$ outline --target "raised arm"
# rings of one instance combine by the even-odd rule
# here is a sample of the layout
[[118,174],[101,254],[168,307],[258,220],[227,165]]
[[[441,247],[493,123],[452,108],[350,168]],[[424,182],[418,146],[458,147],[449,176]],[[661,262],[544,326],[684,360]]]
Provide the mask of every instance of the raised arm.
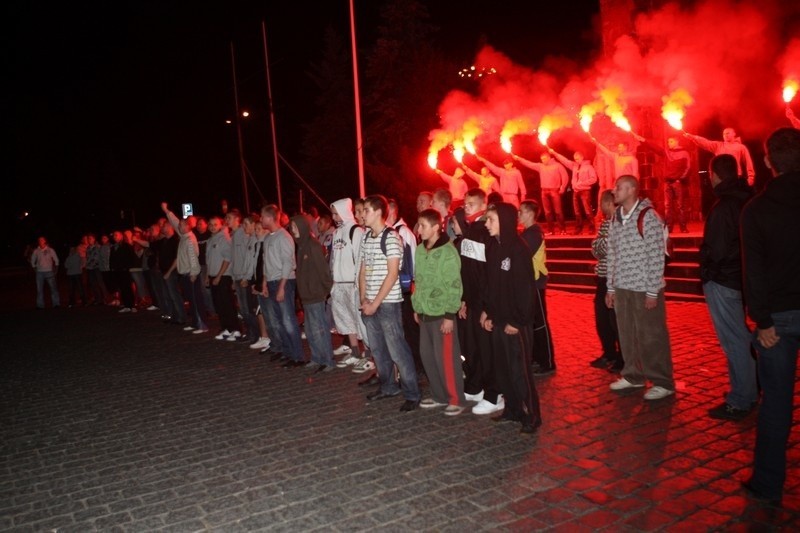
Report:
[[549,153],[559,162],[567,168],[571,170],[576,170],[574,161],[571,160],[549,147],[548,148]]
[[703,149],[713,153],[716,151],[721,142],[717,141],[712,141],[699,135],[695,135],[684,132],[684,136],[694,142],[698,146]]
[[523,158],[515,154],[512,154],[512,157],[517,161],[528,168],[540,172],[542,164],[533,162]]
[[497,175],[502,174],[505,170],[505,169],[489,161],[485,158],[481,156],[477,155],[475,156],[488,167],[491,171]]
[[602,144],[595,138],[592,136],[590,137],[592,141],[595,145],[596,145],[597,149],[604,153],[608,157],[613,159],[615,156],[614,152]]

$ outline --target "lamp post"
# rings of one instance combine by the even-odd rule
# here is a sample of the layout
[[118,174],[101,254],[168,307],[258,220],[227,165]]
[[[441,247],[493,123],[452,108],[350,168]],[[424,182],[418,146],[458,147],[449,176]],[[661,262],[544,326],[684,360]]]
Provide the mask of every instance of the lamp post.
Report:
[[237,134],[242,184],[244,208],[246,213],[250,213],[249,198],[243,149],[243,144],[241,128],[241,120],[242,116],[249,116],[249,112],[247,115],[240,113],[239,107],[238,90],[236,73],[234,47],[232,40],[230,44],[231,53],[234,94],[236,121]]

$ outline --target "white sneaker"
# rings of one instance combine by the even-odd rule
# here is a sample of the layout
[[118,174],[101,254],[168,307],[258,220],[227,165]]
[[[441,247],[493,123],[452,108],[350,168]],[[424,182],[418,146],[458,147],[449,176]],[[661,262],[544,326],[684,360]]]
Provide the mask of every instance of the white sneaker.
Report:
[[192,334],[201,334],[206,333],[210,330],[206,329],[194,329],[196,330],[192,331]]
[[465,399],[468,401],[480,402],[483,399],[484,393],[483,389],[480,392],[475,394],[471,394],[465,393]]
[[154,311],[159,309],[158,307],[154,305],[151,305],[147,307],[146,310],[150,311]]
[[432,398],[426,398],[420,402],[419,406],[426,409],[446,406],[447,404],[443,403],[439,403]]
[[644,395],[644,400],[658,400],[674,394],[674,391],[658,386],[652,386]]
[[456,416],[461,414],[465,409],[464,407],[456,405],[448,405],[444,411],[445,416]]
[[192,326],[188,325],[183,328],[184,331],[193,331],[195,328]]
[[117,312],[121,314],[124,313],[129,313],[133,310],[130,309],[132,308],[124,307]]
[[629,382],[626,378],[622,377],[610,385],[610,389],[614,391],[618,391],[633,388],[642,388],[646,385],[642,384],[636,384]]
[[497,402],[496,404],[492,403],[485,399],[480,400],[472,409],[473,414],[482,415],[494,413],[500,411],[504,410],[504,400],[502,395],[498,395]]
[[344,345],[342,345],[335,350],[334,349],[333,354],[337,356],[341,355],[350,354],[352,353],[352,349],[348,346]]
[[240,338],[241,338],[241,333],[238,331],[234,331],[224,340],[231,341],[235,341]]
[[361,358],[354,366],[353,373],[364,373],[375,369],[375,363],[366,358]]
[[351,365],[355,365],[357,363],[362,359],[354,355],[351,355],[339,361],[336,366],[339,368],[344,368]]
[[214,337],[215,339],[220,340],[224,340],[231,335],[230,331],[226,329]]
[[270,346],[271,340],[267,337],[260,337],[259,340],[254,343],[249,345],[249,348],[254,349],[262,349],[267,348]]

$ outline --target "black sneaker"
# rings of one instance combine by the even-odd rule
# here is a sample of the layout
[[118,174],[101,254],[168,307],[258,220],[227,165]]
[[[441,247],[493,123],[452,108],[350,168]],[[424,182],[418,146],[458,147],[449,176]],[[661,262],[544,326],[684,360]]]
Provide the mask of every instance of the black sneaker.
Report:
[[739,409],[731,405],[726,402],[714,408],[708,410],[708,413],[711,418],[718,419],[739,421],[745,418],[750,412],[751,410]]
[[612,364],[611,360],[604,356],[600,356],[590,362],[590,366],[595,368],[606,369]]

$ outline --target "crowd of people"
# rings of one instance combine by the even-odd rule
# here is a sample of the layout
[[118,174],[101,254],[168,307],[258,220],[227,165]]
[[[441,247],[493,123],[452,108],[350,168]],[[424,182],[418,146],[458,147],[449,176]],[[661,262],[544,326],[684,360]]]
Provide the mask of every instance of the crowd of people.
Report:
[[[116,304],[121,314],[160,309],[163,320],[193,334],[209,334],[212,316],[218,321],[216,340],[246,344],[287,368],[301,367],[323,373],[348,368],[365,375],[359,385],[377,386],[366,397],[371,402],[402,395],[401,411],[441,408],[448,417],[469,411],[519,425],[521,434],[535,433],[542,422],[534,377],[554,374],[556,367],[554,344],[548,324],[546,298],[547,277],[545,232],[538,222],[542,204],[550,234],[564,225],[559,199],[570,177],[577,191],[589,191],[595,177],[579,152],[571,161],[549,149],[538,164],[515,157],[550,180],[542,190],[542,203],[528,198],[511,158],[500,168],[480,158],[501,180],[481,182],[480,175],[467,168],[452,175],[437,171],[449,187],[419,194],[415,224],[411,226],[399,216],[397,203],[380,195],[340,199],[330,204],[330,216],[301,213],[290,218],[275,205],[266,205],[257,213],[242,214],[234,208],[222,216],[180,218],[162,203],[163,217],[146,230],[115,231],[110,238],[87,235],[65,261],[70,283],[70,304]],[[723,150],[712,158],[708,176],[718,200],[707,217],[700,253],[701,277],[708,309],[728,363],[731,388],[723,403],[709,411],[710,417],[740,421],[760,404],[753,476],[744,486],[754,495],[774,502],[781,499],[785,474],[785,449],[791,426],[800,316],[800,130],[782,127],[766,140],[766,163],[775,176],[760,194],[753,196],[751,176],[736,154]],[[664,273],[668,249],[664,220],[649,199],[643,197],[625,144],[613,154],[620,170],[612,188],[600,191],[597,218],[591,212],[587,194],[575,195],[579,229],[585,220],[596,233],[591,247],[596,259],[595,325],[603,352],[588,364],[620,374],[609,386],[611,391],[643,389],[645,401],[661,400],[676,393],[666,316]],[[42,237],[30,260],[37,278],[37,306],[44,307],[44,284],[50,285],[54,306],[59,304],[54,272],[59,259]],[[681,180],[689,168],[672,140],[663,155],[672,161],[670,179]],[[467,187],[463,176],[478,180],[478,187]],[[756,325],[754,333],[747,327],[745,311]],[[303,350],[302,337],[308,340],[310,361]],[[334,349],[333,339],[341,336],[344,344]],[[427,394],[423,398],[421,379],[427,380]]]

